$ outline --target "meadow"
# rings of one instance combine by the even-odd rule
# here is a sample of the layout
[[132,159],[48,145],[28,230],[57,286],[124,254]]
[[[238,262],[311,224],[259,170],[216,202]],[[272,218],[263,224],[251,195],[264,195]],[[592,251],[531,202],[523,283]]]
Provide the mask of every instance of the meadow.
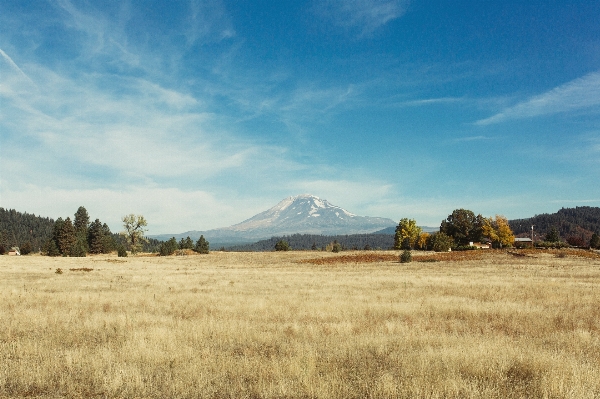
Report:
[[600,398],[600,255],[579,251],[511,252],[490,250],[458,254],[415,254],[413,263],[398,263],[398,252],[291,252],[247,253],[213,252],[207,255],[117,257],[113,255],[79,258],[53,258],[38,256],[0,257],[0,397],[193,398]]

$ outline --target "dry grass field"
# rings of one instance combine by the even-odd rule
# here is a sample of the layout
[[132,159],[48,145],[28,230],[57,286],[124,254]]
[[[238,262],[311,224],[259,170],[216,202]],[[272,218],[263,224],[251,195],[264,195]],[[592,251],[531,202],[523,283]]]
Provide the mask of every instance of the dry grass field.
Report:
[[499,251],[473,251],[467,255],[415,255],[412,263],[398,264],[398,254],[368,252],[212,253],[204,256],[144,257],[91,256],[86,258],[0,257],[0,397],[209,398],[600,398],[600,257],[580,257],[578,252],[524,252],[521,256]]

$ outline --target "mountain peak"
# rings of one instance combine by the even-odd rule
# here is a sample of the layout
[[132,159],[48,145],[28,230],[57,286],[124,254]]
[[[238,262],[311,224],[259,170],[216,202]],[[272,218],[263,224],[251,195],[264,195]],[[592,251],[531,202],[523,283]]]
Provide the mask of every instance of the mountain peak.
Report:
[[385,218],[361,216],[356,215],[319,197],[309,194],[301,194],[294,196],[287,197],[271,208],[252,217],[240,223],[231,226],[204,232],[195,232],[197,236],[201,233],[209,240],[214,239],[228,240],[232,242],[243,240],[248,241],[284,235],[301,234],[333,235],[340,234],[360,234],[371,233],[397,224],[393,220]]

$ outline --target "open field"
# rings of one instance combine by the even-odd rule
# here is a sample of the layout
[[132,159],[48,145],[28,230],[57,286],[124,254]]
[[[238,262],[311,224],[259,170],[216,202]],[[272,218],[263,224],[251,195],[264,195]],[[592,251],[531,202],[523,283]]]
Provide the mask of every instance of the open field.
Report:
[[84,258],[0,257],[0,397],[305,398],[600,398],[600,256],[576,257],[577,252],[531,253],[524,257],[497,251],[472,251],[466,258],[432,258],[425,262],[399,263],[390,252],[345,252],[339,255],[319,252],[261,253],[220,253],[165,258],[98,256]]

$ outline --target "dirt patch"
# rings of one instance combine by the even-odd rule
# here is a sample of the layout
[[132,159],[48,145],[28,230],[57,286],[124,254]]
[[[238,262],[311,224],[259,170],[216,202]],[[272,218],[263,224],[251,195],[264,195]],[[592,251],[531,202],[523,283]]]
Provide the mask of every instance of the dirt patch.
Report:
[[[318,265],[349,263],[367,263],[388,262],[399,261],[399,255],[395,254],[370,253],[359,253],[357,254],[343,255],[327,257],[307,259],[298,261],[300,263],[306,263]],[[441,261],[452,262],[456,262],[481,259],[486,255],[483,250],[480,251],[461,251],[437,253],[421,255],[415,252],[412,262],[436,262]]]

